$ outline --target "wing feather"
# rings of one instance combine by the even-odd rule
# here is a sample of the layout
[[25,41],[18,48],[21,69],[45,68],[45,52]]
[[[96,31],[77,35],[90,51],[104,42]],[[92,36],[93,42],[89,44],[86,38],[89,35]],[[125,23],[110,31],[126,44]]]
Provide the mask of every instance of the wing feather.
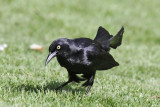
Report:
[[93,67],[97,70],[106,70],[119,65],[119,63],[115,61],[115,60],[110,53],[99,47],[94,45],[95,46],[91,46],[93,47],[87,52],[88,60],[93,63],[91,64],[95,66]]

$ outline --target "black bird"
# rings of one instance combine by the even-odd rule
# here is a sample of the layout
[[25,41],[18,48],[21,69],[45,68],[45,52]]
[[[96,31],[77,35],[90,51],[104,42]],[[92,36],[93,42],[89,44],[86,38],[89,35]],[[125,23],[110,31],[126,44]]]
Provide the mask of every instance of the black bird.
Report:
[[[49,48],[49,54],[46,60],[46,65],[49,63],[52,58],[56,57],[58,61],[61,66],[66,68],[68,72],[68,77],[69,77],[68,81],[61,85],[57,88],[55,89],[56,91],[60,89],[69,83],[73,81],[77,82],[78,83],[81,81],[87,81],[81,86],[88,86],[88,88],[85,94],[86,95],[87,95],[92,85],[93,85],[96,72],[96,70],[106,70],[119,65],[119,63],[115,61],[111,54],[109,53],[110,49],[111,48],[115,49],[119,46],[121,45],[122,38],[124,30],[123,26],[118,33],[114,36],[110,35],[110,33],[102,27],[100,26],[98,30],[97,34],[94,40],[92,40],[88,38],[79,38],[73,39],[61,38],[54,41],[52,43]],[[82,77],[79,77],[75,74],[82,74]]]

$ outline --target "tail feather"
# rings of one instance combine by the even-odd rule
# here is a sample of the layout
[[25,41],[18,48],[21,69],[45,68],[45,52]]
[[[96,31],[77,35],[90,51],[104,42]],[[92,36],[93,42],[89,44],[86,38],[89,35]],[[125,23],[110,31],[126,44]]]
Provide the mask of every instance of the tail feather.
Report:
[[123,35],[124,29],[124,27],[122,27],[118,33],[114,36],[110,35],[110,33],[102,27],[100,26],[98,30],[97,34],[94,40],[100,43],[101,45],[104,49],[109,51],[110,49],[110,47],[114,49],[115,49],[119,46],[121,45]]
[[110,39],[112,36],[113,38],[113,36],[109,34],[109,32],[102,27],[100,26],[97,32],[97,34],[94,40],[99,41],[97,42],[101,42],[101,41]]
[[109,46],[115,49],[119,46],[121,45],[123,35],[124,31],[124,27],[122,27],[118,33],[114,36],[111,38],[110,38],[109,42],[110,40],[110,45]]

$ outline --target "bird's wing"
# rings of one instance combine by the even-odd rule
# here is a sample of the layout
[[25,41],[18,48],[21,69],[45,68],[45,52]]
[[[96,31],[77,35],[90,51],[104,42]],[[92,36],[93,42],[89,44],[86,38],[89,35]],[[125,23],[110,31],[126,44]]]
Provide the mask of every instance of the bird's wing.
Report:
[[110,53],[106,51],[101,48],[96,46],[92,46],[92,48],[88,49],[87,53],[88,59],[91,63],[92,61],[92,66],[97,70],[106,70],[119,65],[118,62],[116,62]]

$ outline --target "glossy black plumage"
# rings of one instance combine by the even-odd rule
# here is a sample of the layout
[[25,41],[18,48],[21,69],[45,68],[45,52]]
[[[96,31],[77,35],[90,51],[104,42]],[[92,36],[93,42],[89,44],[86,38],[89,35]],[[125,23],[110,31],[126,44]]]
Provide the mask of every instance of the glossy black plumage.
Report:
[[[57,88],[55,89],[57,90],[61,88],[69,83],[73,81],[78,82],[86,80],[86,82],[81,86],[88,86],[88,88],[86,94],[86,96],[90,89],[93,84],[96,71],[97,70],[106,70],[119,65],[118,62],[117,63],[109,52],[110,48],[116,49],[117,47],[121,45],[122,38],[124,30],[123,26],[118,33],[114,36],[110,35],[108,31],[101,27],[99,27],[97,34],[94,40],[92,40],[88,38],[79,38],[73,39],[61,38],[54,41],[52,43],[49,48],[49,54],[46,61],[46,66],[52,58],[56,56],[56,57],[58,61],[61,66],[66,68],[67,69],[69,78],[68,81]],[[75,74],[83,74],[82,77],[79,77]]]

